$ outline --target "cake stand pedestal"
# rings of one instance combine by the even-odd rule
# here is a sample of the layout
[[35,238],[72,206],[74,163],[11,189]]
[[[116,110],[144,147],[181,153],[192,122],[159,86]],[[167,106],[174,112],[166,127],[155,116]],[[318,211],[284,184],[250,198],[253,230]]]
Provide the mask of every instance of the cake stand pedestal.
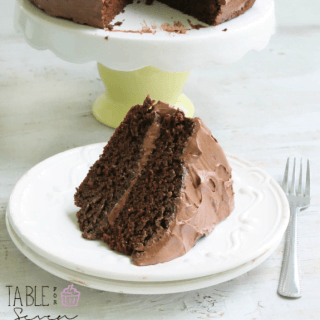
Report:
[[191,102],[181,91],[187,80],[190,72],[166,72],[154,67],[147,67],[134,71],[129,72],[112,70],[98,63],[98,68],[101,78],[107,89],[105,93],[98,97],[93,106],[93,115],[101,122],[112,127],[117,127],[122,121],[126,114],[133,105],[141,104],[148,94],[156,101],[160,100],[171,104],[183,110],[187,115],[192,116],[194,112],[194,108]]
[[[69,21],[52,17],[35,7],[27,0],[16,0],[15,21],[15,26],[18,31],[22,32],[28,44],[33,47],[40,50],[48,49],[62,59],[74,63],[84,63],[97,60],[100,75],[106,87],[106,93],[97,98],[93,107],[93,113],[100,122],[112,127],[118,126],[131,106],[142,103],[148,94],[154,99],[169,103],[183,110],[189,117],[193,116],[194,108],[190,100],[181,92],[191,70],[207,62],[222,64],[232,63],[240,59],[250,50],[262,50],[268,43],[275,30],[274,0],[256,0],[254,6],[243,15],[215,27],[202,28],[198,30],[192,29],[191,25],[204,24],[191,17],[157,2],[150,6],[136,3],[127,6],[124,12],[115,17],[112,23],[122,22],[121,26],[114,27],[113,31],[107,31],[77,24]],[[190,29],[186,34],[169,33],[162,28],[166,24],[173,25],[175,21],[181,22],[185,28]]]

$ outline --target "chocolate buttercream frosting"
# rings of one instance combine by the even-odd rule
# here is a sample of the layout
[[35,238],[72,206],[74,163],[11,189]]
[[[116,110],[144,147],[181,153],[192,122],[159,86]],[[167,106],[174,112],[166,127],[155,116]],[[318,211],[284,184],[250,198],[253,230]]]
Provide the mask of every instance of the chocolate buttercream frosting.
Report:
[[[176,200],[175,218],[171,222],[168,229],[158,241],[157,236],[153,242],[152,240],[144,247],[143,254],[133,254],[132,258],[134,263],[141,266],[155,264],[169,261],[181,256],[190,250],[201,236],[210,234],[217,224],[229,216],[234,208],[234,197],[231,174],[232,170],[220,145],[200,118],[194,118],[195,126],[193,135],[189,138],[181,160],[183,160],[185,173],[180,195]],[[162,114],[175,112],[173,107],[162,102],[158,102],[154,107],[155,112]]]
[[256,0],[218,0],[219,5],[220,3],[220,8],[215,19],[214,25],[216,25],[221,24],[221,23],[235,18],[242,14],[252,7],[255,1]]
[[49,15],[56,17],[64,18],[76,22],[76,23],[89,25],[98,28],[103,28],[102,17],[102,0],[28,0],[39,8],[43,10]]

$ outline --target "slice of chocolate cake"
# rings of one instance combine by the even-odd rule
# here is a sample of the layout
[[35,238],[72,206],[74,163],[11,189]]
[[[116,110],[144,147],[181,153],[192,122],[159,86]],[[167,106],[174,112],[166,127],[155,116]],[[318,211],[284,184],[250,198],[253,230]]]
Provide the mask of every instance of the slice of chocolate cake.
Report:
[[[33,4],[47,13],[52,16],[59,17],[72,20],[77,23],[84,24],[99,28],[107,28],[116,15],[123,11],[127,5],[133,3],[133,0],[45,0],[28,0]],[[211,25],[217,25],[223,22],[234,18],[251,8],[256,0],[204,0],[200,1],[190,0],[158,0],[166,4],[171,7],[196,18],[201,21]],[[146,4],[152,4],[154,0],[145,0]]]
[[131,108],[124,120],[116,130],[99,159],[92,167],[75,194],[75,204],[81,208],[77,214],[79,225],[84,237],[88,239],[100,239],[107,243],[111,249],[131,256],[135,265],[149,265],[172,260],[184,254],[194,246],[198,238],[211,232],[217,224],[228,216],[234,208],[234,201],[230,167],[220,145],[212,136],[210,131],[199,118],[186,118],[184,113],[163,102],[156,103],[148,96],[143,105],[138,105]]

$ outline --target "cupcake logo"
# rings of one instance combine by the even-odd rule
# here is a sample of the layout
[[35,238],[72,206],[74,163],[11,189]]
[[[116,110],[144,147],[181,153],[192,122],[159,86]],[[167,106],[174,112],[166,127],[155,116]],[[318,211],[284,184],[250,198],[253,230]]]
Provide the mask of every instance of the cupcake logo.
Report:
[[71,285],[70,285],[61,292],[61,301],[63,306],[70,307],[74,307],[78,306],[78,304],[80,296],[80,292],[73,288],[73,284]]

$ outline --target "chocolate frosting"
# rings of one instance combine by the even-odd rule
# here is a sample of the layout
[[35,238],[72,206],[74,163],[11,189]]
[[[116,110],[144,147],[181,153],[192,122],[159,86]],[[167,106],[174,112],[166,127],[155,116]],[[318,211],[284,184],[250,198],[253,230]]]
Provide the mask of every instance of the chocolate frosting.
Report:
[[101,13],[102,7],[102,1],[100,0],[41,0],[28,0],[39,8],[43,10],[48,14],[52,16],[59,17],[67,19],[72,20],[77,23],[84,24],[99,28],[103,28]]
[[232,19],[240,15],[246,11],[251,8],[255,1],[256,0],[217,0],[220,5],[220,9],[215,19],[215,25],[221,24],[221,23]]
[[[133,261],[137,266],[150,265],[164,262],[172,260],[183,255],[193,247],[199,237],[209,234],[215,227],[218,223],[228,217],[234,208],[234,196],[231,175],[232,170],[227,161],[225,154],[215,138],[211,134],[210,130],[205,126],[200,118],[195,118],[194,121],[196,126],[193,134],[189,139],[182,157],[185,167],[185,174],[182,188],[179,198],[176,199],[176,212],[175,217],[171,222],[168,229],[162,237],[157,241],[148,244],[144,249],[143,254],[137,256],[133,253]],[[171,113],[174,109],[170,105],[160,102],[155,107],[156,111],[162,114],[167,112]]]

